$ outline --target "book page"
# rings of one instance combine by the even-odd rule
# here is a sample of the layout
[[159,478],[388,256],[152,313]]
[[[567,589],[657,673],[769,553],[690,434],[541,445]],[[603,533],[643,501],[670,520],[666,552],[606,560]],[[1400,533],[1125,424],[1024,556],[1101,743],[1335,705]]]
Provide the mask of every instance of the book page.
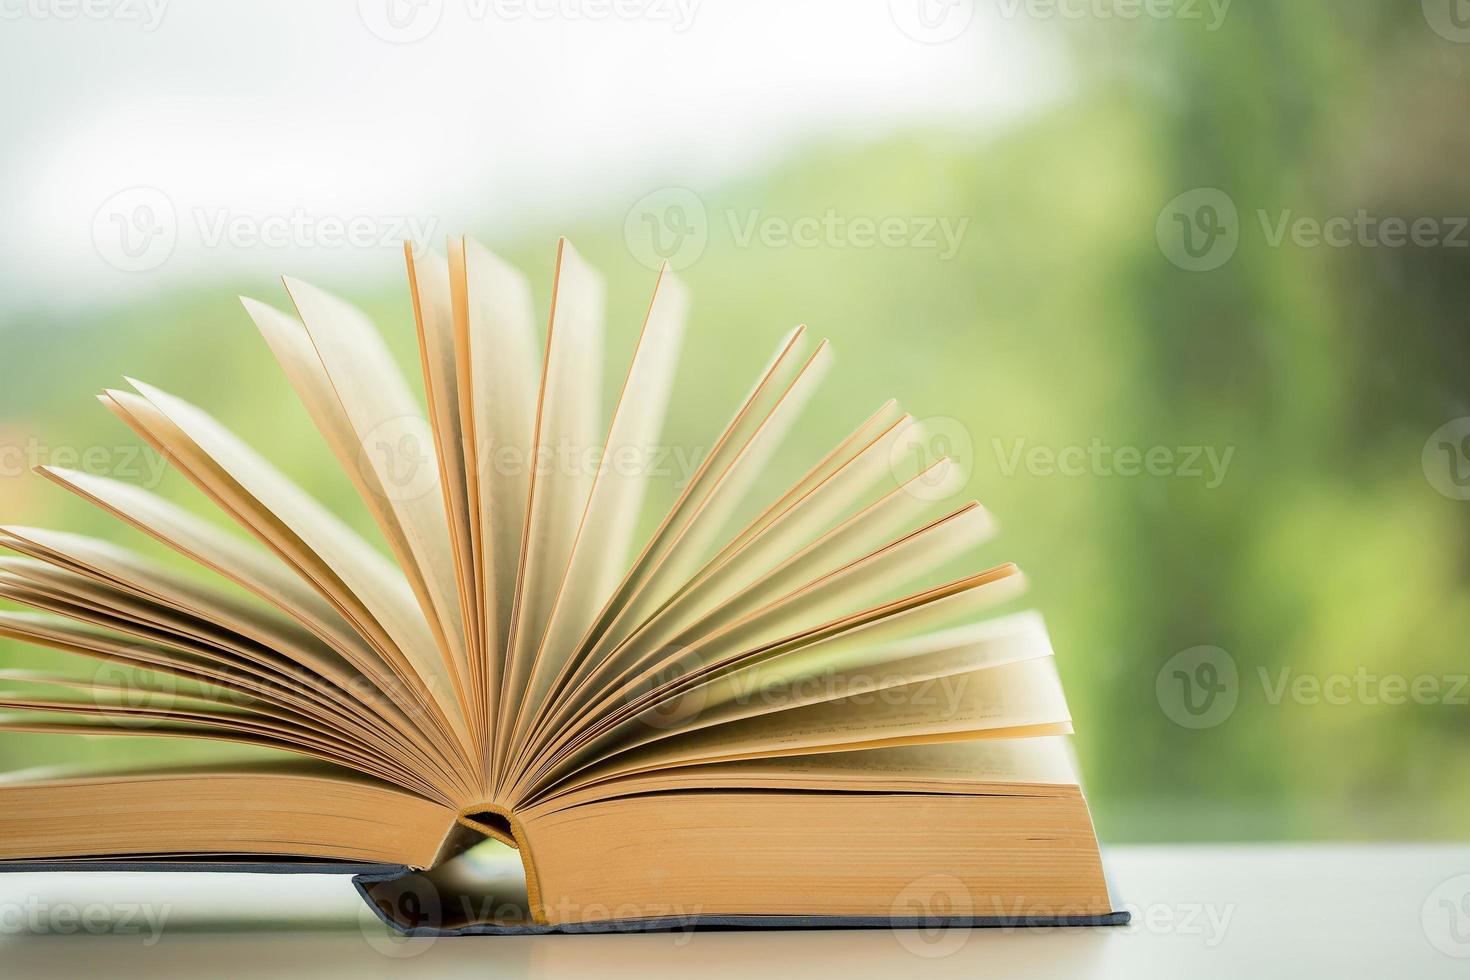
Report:
[[[530,752],[544,751],[548,737],[584,709],[615,672],[625,669],[650,650],[667,645],[673,636],[753,582],[782,559],[845,515],[879,474],[889,474],[888,457],[882,453],[907,417],[890,400],[817,464],[776,503],[747,527],[696,576],[607,656],[592,665],[573,657],[562,671],[566,675],[552,688],[549,706],[534,723]],[[559,697],[569,686],[570,693]]]
[[528,820],[544,812],[567,809],[599,800],[665,791],[738,788],[817,790],[831,792],[968,793],[1045,793],[1050,788],[1075,792],[1077,781],[1075,762],[1067,736],[1049,736],[1007,739],[980,739],[700,763],[613,777],[571,791],[555,793],[525,811]]
[[488,727],[483,713],[485,659],[480,655],[483,605],[478,516],[478,485],[473,440],[473,417],[470,408],[469,351],[458,334],[448,259],[432,252],[416,258],[411,242],[403,243],[418,340],[423,380],[439,473],[439,497],[447,523],[450,560],[457,584],[458,609],[456,619],[462,638],[458,666],[466,684],[467,711],[481,754],[487,751]]
[[[893,568],[899,551],[916,546],[918,534],[943,534],[954,551],[980,544],[993,533],[993,523],[982,509],[932,523],[923,516],[934,509],[929,501],[901,486],[808,544],[675,633],[654,630],[626,646],[611,663],[626,663],[624,679],[660,650],[690,648],[748,619],[754,610],[769,609],[788,596],[869,558],[872,563],[866,573],[874,581],[884,579],[892,585],[908,586],[903,572]],[[875,594],[850,582],[840,587],[844,600],[860,606],[872,602]],[[935,469],[952,475],[956,470],[946,458],[915,479],[933,479]],[[812,604],[813,618],[825,619],[823,606]],[[932,559],[935,565],[944,560],[937,556]]]
[[569,758],[584,756],[586,746],[624,721],[729,668],[868,629],[898,640],[1014,594],[1024,585],[1024,579],[1014,565],[1005,565],[823,622],[805,625],[796,631],[755,647],[736,644],[727,651],[676,650],[673,668],[646,676],[641,686],[631,686],[600,715],[562,733],[536,767],[522,776],[515,786],[519,793],[557,770],[565,773]]
[[888,744],[982,737],[1014,737],[1018,734],[1070,734],[1070,718],[1052,659],[1039,658],[795,708],[714,727],[617,755],[571,776],[563,788],[622,772],[634,772],[699,761],[808,753],[845,747],[878,747]]
[[559,244],[550,320],[537,411],[529,498],[505,672],[503,677],[496,742],[496,769],[500,771],[534,660],[571,554],[595,474],[586,464],[587,454],[600,448],[605,434],[600,421],[603,338],[603,281],[563,238]]
[[168,606],[198,618],[205,629],[212,628],[216,640],[226,631],[236,633],[318,674],[337,678],[346,686],[359,682],[361,675],[304,626],[262,604],[252,604],[174,572],[141,555],[101,539],[45,529],[8,526],[0,529],[0,543],[37,561],[0,558],[0,567],[32,579],[59,578],[61,586],[73,592],[87,588],[86,576],[122,592]]
[[[320,718],[334,732],[363,743],[372,758],[393,763],[413,786],[439,786],[438,792],[464,793],[454,769],[426,743],[416,742],[383,721],[393,713],[378,706],[361,706],[331,687],[293,673],[277,672],[241,657],[124,620],[96,614],[87,607],[42,596],[0,580],[0,596],[54,612],[57,616],[0,611],[0,635],[102,660],[91,680],[125,678],[135,706],[169,710],[178,687],[173,681],[163,683],[151,675],[158,671],[189,684],[203,684],[231,694],[226,700],[233,704],[236,694],[248,700],[274,703],[294,712]],[[154,724],[138,727],[154,730]]]
[[[878,430],[875,436],[860,430],[798,485],[806,490],[794,499],[780,501],[742,533],[670,601],[633,634],[624,645],[656,646],[665,643],[715,609],[847,522],[856,520],[857,512],[872,505],[879,487],[891,482],[889,456],[899,432],[912,431],[907,419],[892,402],[864,425]],[[899,532],[897,528],[876,536],[888,541]]]
[[431,632],[401,571],[333,515],[203,411],[141,382],[133,382],[147,397],[109,390],[107,403],[132,427],[170,457],[172,463],[243,526],[295,568],[372,643],[405,687],[432,716],[443,735],[457,741],[463,754],[470,746],[468,731]]
[[111,587],[105,583],[27,559],[0,558],[0,597],[57,614],[58,618],[0,611],[0,631],[46,646],[98,656],[110,661],[142,661],[199,676],[226,686],[238,686],[301,706],[310,705],[338,724],[380,744],[401,746],[420,755],[429,746],[405,714],[362,676],[286,646],[265,645],[187,609]]
[[0,862],[105,858],[183,860],[224,855],[256,855],[263,865],[295,857],[426,866],[433,862],[453,820],[454,808],[341,766],[284,758],[211,767],[151,768],[103,775],[72,772],[25,774],[25,778],[0,778]]
[[455,321],[457,355],[469,376],[469,418],[465,427],[472,433],[481,580],[482,661],[486,687],[483,708],[486,719],[497,719],[530,491],[531,462],[535,459],[535,406],[540,382],[541,360],[529,285],[519,273],[473,239],[466,237],[450,241],[449,271]]
[[1009,739],[981,739],[718,763],[689,769],[688,778],[718,781],[725,777],[846,782],[935,782],[969,786],[979,783],[1007,783],[1076,785],[1076,770],[1068,738],[1061,736]]
[[[856,489],[845,485],[851,483],[866,487],[875,477],[891,473],[888,460],[877,457],[891,445],[890,440],[907,426],[911,417],[904,413],[895,400],[891,398],[817,463],[780,498],[731,540],[691,582],[697,582],[738,554],[744,554],[753,540],[765,534],[776,524],[787,521],[811,508],[814,500],[834,496],[842,499],[857,495]],[[802,532],[794,528],[786,533],[797,539],[809,539],[836,521],[835,517],[814,522],[812,531]],[[836,516],[847,517],[838,507]]]
[[317,591],[265,549],[228,533],[154,493],[114,479],[57,467],[44,467],[39,471],[53,482],[111,514],[182,555],[219,574],[276,607],[320,639],[357,669],[379,678],[392,676],[382,658]]
[[577,645],[626,572],[635,531],[650,478],[650,465],[662,426],[677,363],[688,306],[688,293],[667,268],[661,271],[610,426],[567,569],[536,655],[517,725],[513,753],[522,750],[539,720],[543,702],[577,663]]
[[643,595],[649,580],[687,530],[700,508],[733,464],[740,459],[748,444],[814,356],[813,342],[803,326],[786,337],[752,390],[648,542],[582,642],[587,647],[582,661],[593,668],[659,605]]
[[[556,770],[563,773],[658,742],[672,743],[706,729],[819,703],[864,697],[891,697],[881,692],[1053,655],[1041,618],[1031,614],[1020,614],[992,621],[972,622],[926,634],[896,639],[892,622],[885,628],[851,630],[817,642],[737,663],[663,697],[644,699],[641,712],[635,702],[616,723],[599,726],[568,749]],[[948,694],[951,682],[944,679],[938,693]],[[1005,583],[991,582],[989,589]]]
[[[829,620],[846,617],[904,594],[916,575],[982,542],[990,534],[991,520],[978,505],[969,505],[873,552],[786,593],[778,599],[745,612],[731,623],[702,635],[688,634],[685,646],[677,642],[624,674],[620,684],[584,714],[558,741],[562,745],[644,690],[659,686],[651,677],[679,677],[725,658],[775,642]],[[777,587],[791,585],[776,578]]]
[[[591,698],[605,691],[654,653],[689,642],[684,637],[705,635],[780,593],[782,581],[799,584],[800,569],[792,566],[799,558],[825,571],[843,564],[843,559],[811,554],[819,543],[838,530],[832,526],[836,518],[862,498],[857,496],[870,488],[879,462],[887,475],[887,455],[879,459],[878,447],[888,446],[893,427],[813,483],[809,493],[791,504],[784,515],[756,520],[761,530],[746,539],[746,545],[706,571],[678,593],[607,656],[579,678],[575,697],[566,700],[554,720],[563,721],[573,712],[587,712]],[[849,517],[872,542],[869,549],[892,540],[909,518],[900,512],[887,522]],[[924,501],[912,496],[906,501],[924,510]],[[827,534],[803,535],[814,526]],[[724,623],[717,621],[720,610],[726,614]],[[866,551],[859,544],[854,559]]]
[[719,672],[709,679],[663,699],[605,732],[598,742],[623,751],[651,742],[676,739],[691,731],[855,694],[870,694],[891,688],[1054,655],[1040,616],[1024,613],[966,625],[893,642],[849,634]]
[[262,303],[245,299],[245,306],[271,348],[305,408],[372,515],[399,563],[398,577],[407,580],[442,662],[435,670],[451,682],[464,711],[467,663],[458,588],[445,513],[436,483],[442,483],[434,445],[422,437],[427,428],[422,411],[376,328],[361,312],[333,295],[301,281],[285,280],[300,321]]

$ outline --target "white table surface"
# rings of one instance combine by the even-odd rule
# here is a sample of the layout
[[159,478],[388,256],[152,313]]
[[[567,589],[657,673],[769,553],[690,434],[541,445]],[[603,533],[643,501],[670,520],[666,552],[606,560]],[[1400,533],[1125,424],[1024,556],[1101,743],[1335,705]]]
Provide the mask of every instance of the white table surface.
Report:
[[127,976],[383,976],[711,978],[744,976],[893,977],[1351,977],[1470,978],[1470,845],[1112,847],[1106,861],[1119,900],[1135,917],[1125,928],[1034,931],[977,930],[937,935],[907,931],[611,935],[405,940],[390,936],[363,908],[346,879],[328,876],[248,876],[78,873],[0,875],[0,976],[110,977]]

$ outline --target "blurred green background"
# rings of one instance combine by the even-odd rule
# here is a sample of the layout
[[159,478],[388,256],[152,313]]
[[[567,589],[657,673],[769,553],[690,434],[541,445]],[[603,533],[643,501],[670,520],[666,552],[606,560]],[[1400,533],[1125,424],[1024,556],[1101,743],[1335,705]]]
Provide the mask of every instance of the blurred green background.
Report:
[[[807,456],[823,451],[889,394],[917,417],[939,417],[968,440],[969,491],[1001,520],[993,558],[1020,562],[1050,625],[1079,734],[1076,740],[1100,831],[1107,840],[1442,838],[1463,836],[1470,789],[1468,508],[1454,479],[1469,462],[1459,438],[1431,436],[1465,414],[1470,236],[1454,218],[1470,213],[1469,47],[1436,30],[1418,3],[1236,3],[1217,31],[1165,21],[1045,23],[1066,56],[1067,94],[1005,125],[974,133],[916,122],[876,139],[813,137],[737,178],[691,187],[708,243],[682,271],[696,302],[667,441],[698,446],[724,422],[781,334],[800,320],[834,341],[838,361],[788,448]],[[261,274],[199,275],[194,282],[74,312],[33,304],[5,312],[0,381],[0,446],[125,447],[131,438],[90,396],[129,373],[202,404],[361,527],[366,520],[234,297],[237,292],[284,304],[279,284]],[[654,279],[628,221],[650,187],[589,205],[577,222],[536,222],[509,233],[469,212],[439,232],[471,232],[532,276],[544,313],[556,235],[565,233],[609,281],[610,379],[621,370]],[[741,240],[753,214],[788,222],[831,212],[841,217],[967,223],[954,255],[914,242],[858,248],[840,232],[809,248]],[[1234,709],[1192,728],[1169,700],[1172,657],[1198,647],[1219,648],[1235,667]],[[36,477],[0,479],[3,519],[118,536],[113,524]],[[1434,235],[1396,247],[1356,229],[1342,247],[1273,236],[1280,221],[1359,214],[1436,222]],[[346,253],[341,276],[309,276],[367,308],[409,364],[415,344],[402,274],[353,281]],[[143,740],[0,738],[0,767],[140,752]],[[1166,473],[1127,475],[1104,463],[1056,472],[1035,454],[1085,447],[1169,451]],[[1283,678],[1355,678],[1347,698],[1276,695]],[[1394,705],[1380,695],[1383,677],[1434,678],[1437,695]],[[5,645],[0,664],[44,664],[46,655]],[[194,500],[174,478],[161,488]]]

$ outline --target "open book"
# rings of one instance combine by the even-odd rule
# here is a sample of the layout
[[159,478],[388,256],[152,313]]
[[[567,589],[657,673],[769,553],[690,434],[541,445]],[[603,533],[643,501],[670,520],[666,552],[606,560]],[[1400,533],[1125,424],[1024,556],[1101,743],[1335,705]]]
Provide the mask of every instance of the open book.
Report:
[[[338,297],[287,278],[291,312],[246,298],[243,304],[382,534],[370,543],[200,408],[138,380],[100,400],[245,532],[236,533],[148,490],[98,475],[43,466],[44,476],[202,567],[196,576],[141,551],[73,533],[12,526],[0,530],[0,597],[23,609],[0,611],[0,634],[78,655],[76,673],[7,670],[0,678],[0,730],[238,742],[216,766],[29,773],[0,778],[0,867],[348,870],[382,913],[406,929],[468,931],[688,924],[859,924],[939,914],[973,920],[1114,922],[1091,821],[1068,751],[1069,717],[1043,623],[1030,612],[983,618],[1022,586],[1017,568],[974,561],[993,524],[979,504],[948,502],[963,481],[951,459],[926,459],[923,428],[889,401],[773,494],[760,488],[832,356],[804,327],[787,335],[659,520],[642,523],[684,328],[688,294],[667,269],[658,277],[629,367],[604,419],[602,281],[564,240],[558,247],[550,317],[542,345],[526,281],[477,242],[457,238],[442,256],[407,256],[427,412],[367,317]],[[519,914],[490,903],[475,854],[515,847],[525,868]]]

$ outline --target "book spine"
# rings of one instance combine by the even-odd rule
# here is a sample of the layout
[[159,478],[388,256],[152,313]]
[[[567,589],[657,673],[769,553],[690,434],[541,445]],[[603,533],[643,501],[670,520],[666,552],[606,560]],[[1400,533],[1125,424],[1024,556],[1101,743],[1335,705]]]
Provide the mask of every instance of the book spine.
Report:
[[545,911],[543,894],[532,848],[523,823],[511,809],[496,804],[487,803],[462,811],[458,817],[458,824],[462,827],[488,838],[493,838],[516,849],[523,863],[529,908],[535,922],[544,926],[549,921]]

